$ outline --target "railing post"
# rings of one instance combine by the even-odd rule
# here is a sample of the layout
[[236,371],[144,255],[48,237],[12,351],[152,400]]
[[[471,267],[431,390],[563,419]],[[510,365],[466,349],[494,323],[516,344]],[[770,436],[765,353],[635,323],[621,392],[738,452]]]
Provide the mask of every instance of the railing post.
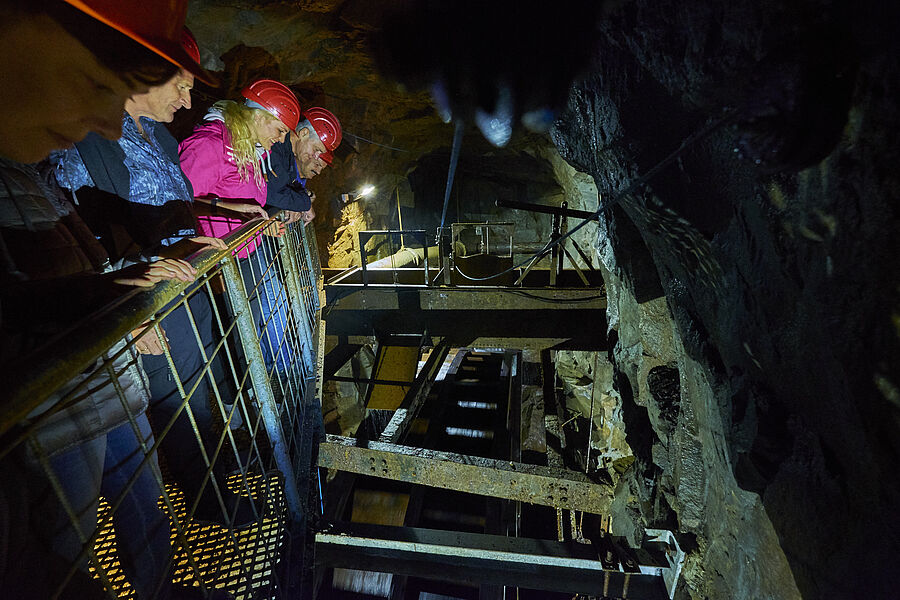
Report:
[[277,466],[284,476],[285,495],[288,508],[293,519],[298,520],[303,518],[303,507],[281,425],[278,408],[275,402],[252,316],[248,298],[234,257],[230,256],[223,260],[222,271],[235,317],[255,394],[272,448],[272,452]]
[[368,286],[367,257],[365,251],[365,246],[371,236],[366,232],[359,231],[358,233],[360,260],[360,264],[362,272],[362,280],[364,286]]
[[453,267],[451,228],[445,227],[439,227],[437,230],[437,239],[441,260],[441,272],[443,272],[443,285],[451,285],[451,271]]
[[427,236],[426,232],[422,230],[421,235],[421,241],[423,252],[424,282],[426,286],[431,286],[431,281],[429,275],[429,265],[428,258],[429,250]]
[[[315,235],[315,231],[312,224],[306,224],[301,226],[301,235],[302,245],[307,260],[308,272],[310,276],[310,290],[317,290],[317,275],[320,268]],[[311,305],[311,314],[313,314],[321,308],[319,304],[318,293],[311,294],[314,304]],[[312,239],[308,239],[311,234]]]
[[303,302],[304,298],[299,280],[298,266],[296,260],[300,260],[296,253],[298,249],[289,247],[293,240],[289,241],[287,235],[278,238],[278,243],[281,249],[282,256],[287,258],[282,261],[285,274],[285,279],[284,283],[288,291],[294,316],[297,321],[297,325],[302,337],[301,350],[305,368],[303,374],[307,375],[313,371],[315,367],[312,352],[313,343],[311,325],[309,321],[309,313],[304,309]]

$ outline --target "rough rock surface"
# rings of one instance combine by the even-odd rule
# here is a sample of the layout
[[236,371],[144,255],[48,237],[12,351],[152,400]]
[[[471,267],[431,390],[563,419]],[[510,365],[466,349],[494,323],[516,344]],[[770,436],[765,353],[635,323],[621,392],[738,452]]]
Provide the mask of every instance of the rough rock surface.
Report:
[[[638,313],[611,312],[610,319],[619,336],[614,355],[627,414],[629,387],[637,409],[625,426],[643,478],[637,478],[621,504],[646,521],[654,516],[648,482],[657,480],[681,530],[696,532],[698,571],[687,570],[690,597],[838,597],[889,597],[895,593],[882,559],[898,552],[898,407],[896,400],[900,346],[897,318],[900,253],[897,236],[898,216],[897,144],[884,133],[897,130],[897,53],[874,19],[886,17],[869,4],[847,13],[841,4],[808,2],[789,8],[767,3],[734,3],[687,10],[675,2],[631,2],[606,24],[595,70],[573,89],[568,112],[558,121],[554,139],[564,159],[593,176],[603,197],[619,200],[603,218],[598,251],[621,293],[641,300]],[[819,103],[841,105],[840,86],[821,87],[818,70],[845,74],[848,56],[806,53],[832,42],[858,50],[859,68],[843,118],[795,110],[814,90]],[[669,354],[649,364],[643,348],[656,334],[631,331],[662,292],[674,321]],[[680,400],[677,410],[650,401],[642,388],[657,365],[679,370]],[[707,133],[634,194],[616,196],[698,130]],[[648,419],[659,441],[631,439]],[[748,146],[758,154],[759,167],[733,150]],[[833,149],[818,132],[830,127],[840,134]],[[758,84],[747,91],[737,84],[738,74]],[[703,129],[726,114],[729,126]],[[667,426],[660,417],[668,413],[678,418]],[[664,314],[651,318],[657,327],[667,320]]]
[[[614,476],[617,466],[629,464],[634,455],[626,441],[626,435],[622,412],[622,402],[614,382],[614,366],[605,353],[578,351],[557,351],[555,361],[556,373],[563,382],[564,399],[568,414],[569,427],[577,428],[590,427],[591,435],[591,470],[602,469],[607,470]],[[586,424],[593,415],[593,426]]]
[[720,398],[722,391],[706,366],[687,355],[664,297],[639,304],[629,290],[613,274],[607,274],[610,310],[617,340],[610,353],[615,370],[614,379],[616,391],[622,396],[626,439],[635,456],[635,462],[619,481],[612,519],[613,532],[638,542],[644,527],[670,528],[680,532],[688,553],[680,596],[695,598],[800,598],[799,592],[775,531],[758,495],[740,488],[733,474]]

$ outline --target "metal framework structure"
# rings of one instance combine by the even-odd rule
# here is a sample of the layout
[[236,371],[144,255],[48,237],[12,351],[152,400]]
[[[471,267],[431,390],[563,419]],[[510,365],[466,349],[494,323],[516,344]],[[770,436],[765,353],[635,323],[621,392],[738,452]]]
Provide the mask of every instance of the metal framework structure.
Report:
[[569,510],[576,510],[599,514],[608,514],[613,500],[613,489],[609,485],[593,482],[584,474],[569,470],[437,451],[372,441],[359,445],[355,439],[330,435],[319,445],[319,466],[360,474],[400,481]]
[[[666,600],[672,597],[682,554],[670,532],[649,530],[645,545],[636,551],[627,549],[613,538],[597,538],[591,545],[514,537],[430,529],[384,526],[354,523],[339,523],[316,535],[317,559],[320,563],[347,568],[382,569],[387,563],[393,572],[413,575],[439,570],[443,577],[461,582],[528,587],[532,589],[588,595],[607,598]],[[676,549],[671,558],[667,550]],[[607,561],[599,558],[609,555]]]
[[[548,466],[523,462],[519,424],[521,413],[520,354],[508,352],[458,350],[438,395],[433,395],[437,365],[449,357],[443,341],[435,347],[400,406],[376,440],[329,435],[319,444],[318,465],[335,474],[326,491],[323,521],[315,536],[316,589],[323,598],[349,590],[366,597],[414,598],[431,581],[429,591],[457,598],[500,598],[511,589],[573,593],[607,598],[672,599],[685,555],[674,536],[668,531],[650,530],[638,549],[609,534],[609,515],[615,492],[609,481],[568,468],[560,453],[547,453]],[[556,521],[558,540],[523,535],[525,521]],[[476,439],[469,454],[440,450],[435,447],[458,435]],[[363,500],[375,493],[380,511],[358,511],[361,492]],[[412,424],[423,415],[427,426],[425,434],[412,434]],[[545,507],[540,515],[532,508],[528,519],[523,518],[524,507]],[[557,427],[547,435],[556,435],[565,446],[565,436]],[[399,515],[403,522],[386,523],[380,519],[396,520]]]
[[[605,348],[605,295],[594,271],[582,271],[565,248],[553,249],[550,271],[534,269],[537,260],[503,278],[456,276],[454,254],[460,236],[439,234],[439,267],[429,272],[426,261],[411,268],[408,262],[368,265],[362,253],[362,272],[350,270],[329,277],[327,330],[340,341],[326,359],[325,378],[404,390],[405,395],[379,431],[357,438],[329,434],[318,446],[318,465],[331,473],[324,500],[323,520],[315,535],[315,576],[312,596],[416,598],[421,591],[456,598],[502,598],[512,589],[555,591],[608,598],[672,599],[685,555],[671,531],[649,530],[638,549],[609,534],[614,487],[604,476],[585,473],[590,458],[573,451],[563,419],[565,410],[556,388],[552,348],[572,347],[597,351]],[[523,453],[521,435],[522,403],[521,354],[509,348],[540,349],[545,401],[542,423],[546,436],[545,464],[534,464],[534,453]],[[383,368],[377,358],[370,377],[350,378],[335,374],[370,339],[378,344],[377,354],[417,335],[429,338],[432,351],[415,378]],[[472,230],[464,256],[491,259],[467,264],[466,268],[506,269],[496,258],[511,260],[514,245],[510,231],[500,253],[487,250],[488,224],[465,224],[444,229],[444,233]],[[536,520],[556,523],[557,541],[526,536],[523,523]],[[568,209],[537,208],[554,216],[553,240],[563,236]],[[438,374],[453,350],[455,354],[447,379],[437,384]],[[490,347],[493,351],[455,350],[461,346]],[[562,271],[563,256],[575,266],[574,271]],[[373,496],[383,509],[367,510]],[[450,452],[447,443],[468,450]],[[575,246],[590,270],[591,261]],[[404,232],[389,232],[398,239]]]

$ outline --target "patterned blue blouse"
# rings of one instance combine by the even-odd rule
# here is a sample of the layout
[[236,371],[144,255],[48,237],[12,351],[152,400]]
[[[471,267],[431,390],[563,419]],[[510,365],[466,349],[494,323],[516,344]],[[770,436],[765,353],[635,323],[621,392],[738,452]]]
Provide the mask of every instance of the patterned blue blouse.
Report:
[[[126,167],[129,173],[130,202],[161,207],[171,201],[192,201],[180,167],[168,158],[157,140],[156,129],[165,125],[145,117],[140,117],[142,126],[150,141],[145,140],[141,135],[134,121],[128,114],[124,112],[122,126],[122,135],[118,142],[124,152]],[[56,177],[60,184],[74,192],[85,186],[94,187],[93,181],[77,150],[73,148],[62,152],[54,152],[50,159],[56,166]],[[197,235],[196,229],[180,229],[171,236],[160,241],[164,245],[170,245],[184,238]]]

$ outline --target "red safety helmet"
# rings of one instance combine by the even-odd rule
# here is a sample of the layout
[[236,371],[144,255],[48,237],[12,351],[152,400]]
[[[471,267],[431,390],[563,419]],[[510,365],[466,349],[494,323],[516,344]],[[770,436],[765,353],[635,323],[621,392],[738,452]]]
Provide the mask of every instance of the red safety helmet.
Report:
[[285,85],[277,81],[269,79],[262,79],[254,82],[243,89],[241,93],[243,97],[258,104],[277,118],[290,129],[294,130],[300,121],[300,105],[294,93]]
[[329,111],[323,108],[318,107],[314,107],[306,110],[303,115],[311,124],[319,138],[329,151],[333,151],[340,145],[342,138],[342,128],[337,118]]
[[332,165],[334,157],[332,152],[330,151],[326,151],[326,152],[319,155],[319,157],[322,161],[328,165]]
[[199,65],[199,61],[183,46],[182,37],[187,8],[187,0],[143,0],[136,2],[117,0],[64,0],[69,4],[127,36],[162,57],[184,69],[210,85],[217,85],[217,80]]
[[200,52],[198,44],[194,36],[188,27],[185,26],[182,31],[181,40],[181,44],[188,54],[196,63],[200,64]]

